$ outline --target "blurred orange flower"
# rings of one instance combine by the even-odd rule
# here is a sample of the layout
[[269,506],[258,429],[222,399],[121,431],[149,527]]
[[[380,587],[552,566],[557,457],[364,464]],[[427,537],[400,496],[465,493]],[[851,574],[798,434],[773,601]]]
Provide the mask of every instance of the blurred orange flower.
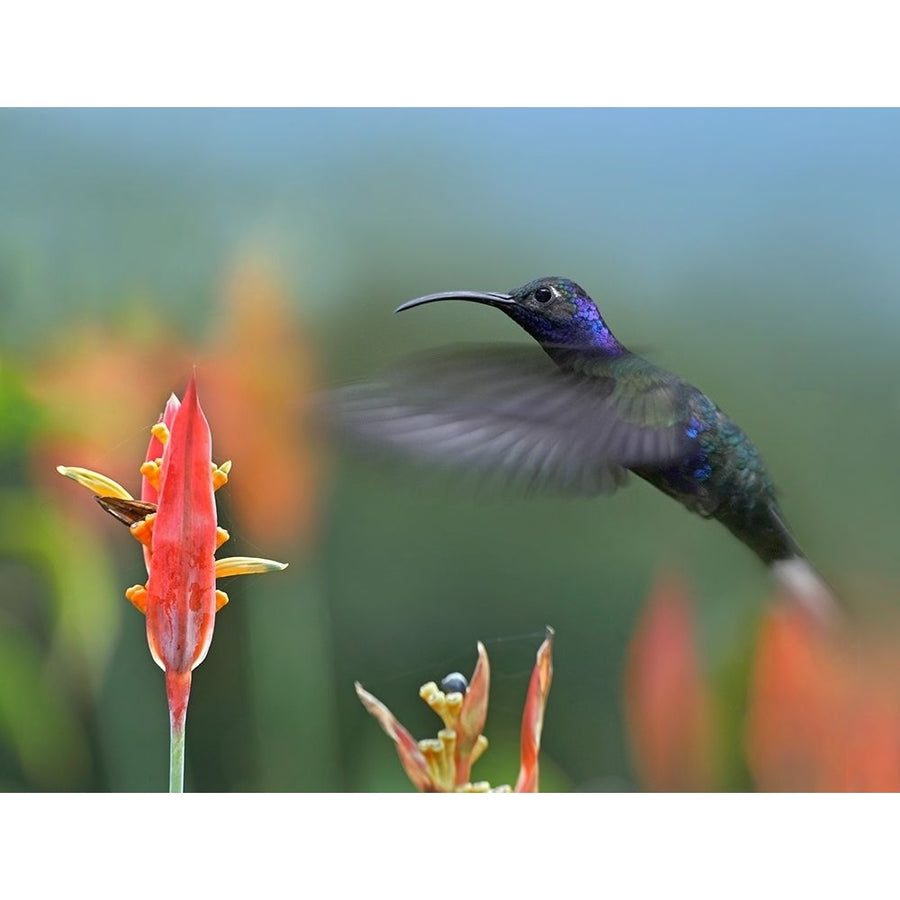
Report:
[[190,366],[189,351],[173,337],[172,329],[144,305],[136,305],[122,313],[116,323],[73,324],[32,363],[27,383],[47,419],[31,463],[35,484],[45,484],[52,460],[69,453],[91,469],[124,467],[136,452],[132,437],[145,431],[149,412],[168,391],[172,372],[182,372]]
[[[31,464],[35,483],[44,485],[51,462],[64,453],[73,455],[91,469],[103,470],[125,465],[134,452],[133,436],[142,432],[173,378],[196,362],[204,380],[204,404],[217,424],[217,444],[253,472],[278,472],[278,477],[239,481],[230,494],[243,537],[256,544],[296,548],[309,542],[316,518],[318,487],[323,481],[322,467],[328,455],[315,449],[323,430],[307,427],[306,409],[317,386],[314,346],[298,323],[281,280],[260,257],[239,261],[216,298],[217,307],[209,318],[215,325],[194,345],[177,340],[178,330],[147,297],[122,307],[114,322],[73,323],[61,338],[29,363],[28,387],[46,419]],[[87,403],[90,397],[104,397],[103,403]]]
[[875,635],[848,627],[823,629],[793,606],[785,605],[769,610],[761,624],[752,673],[746,735],[747,758],[758,789],[769,791],[900,791],[900,635],[891,627]]
[[657,791],[697,791],[713,789],[715,780],[713,762],[711,705],[708,690],[702,675],[696,647],[693,614],[686,583],[673,573],[666,573],[657,579],[627,652],[625,680],[625,715],[634,768],[639,781],[647,789]]
[[[764,791],[900,791],[900,628],[883,625],[877,633],[846,621],[824,624],[788,598],[778,596],[762,616],[751,663],[743,747],[755,788]],[[712,712],[709,686],[698,663],[690,598],[684,583],[670,574],[658,579],[629,648],[625,684],[625,705],[630,746],[638,780],[646,789],[671,791],[715,789],[713,734],[726,730]]]
[[[208,390],[208,407],[217,425],[217,440],[233,458],[238,458],[253,471],[277,473],[278,478],[260,478],[236,484],[230,494],[242,532],[253,543],[282,546],[289,541],[293,550],[308,541],[314,524],[322,454],[316,456],[311,431],[305,429],[307,404],[315,388],[315,354],[290,311],[282,284],[259,261],[247,261],[238,266],[227,282],[218,332],[211,339],[203,371]],[[248,427],[248,411],[266,427]]]
[[[458,672],[447,676],[440,687],[433,681],[420,687],[419,695],[442,719],[445,727],[438,732],[437,738],[416,741],[386,706],[356,683],[356,691],[361,701],[395,743],[402,766],[416,789],[425,792],[462,792],[511,791],[508,785],[493,788],[486,782],[470,782],[471,768],[487,747],[488,741],[482,732],[487,714],[490,674],[488,658],[483,644],[479,642],[476,668],[469,683]],[[539,649],[526,696],[521,735],[521,766],[514,792],[538,792],[538,760],[544,713],[552,678],[552,652],[553,630],[548,628],[546,638]]]

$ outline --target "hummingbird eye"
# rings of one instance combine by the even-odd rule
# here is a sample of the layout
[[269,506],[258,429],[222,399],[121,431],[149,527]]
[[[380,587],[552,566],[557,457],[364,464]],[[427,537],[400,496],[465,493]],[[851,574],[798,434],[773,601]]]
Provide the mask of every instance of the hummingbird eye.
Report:
[[547,287],[540,287],[534,291],[534,299],[541,303],[545,303],[551,300],[553,296],[551,289]]

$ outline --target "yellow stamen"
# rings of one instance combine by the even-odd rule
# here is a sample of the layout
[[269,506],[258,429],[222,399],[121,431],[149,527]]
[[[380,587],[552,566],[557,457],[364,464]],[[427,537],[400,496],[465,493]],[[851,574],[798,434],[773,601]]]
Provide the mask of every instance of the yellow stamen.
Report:
[[422,685],[419,691],[419,695],[442,720],[447,728],[455,728],[464,697],[460,692],[452,692],[446,695],[433,681]]
[[216,578],[228,577],[236,575],[265,573],[284,570],[288,564],[266,559],[247,557],[231,557],[216,560],[215,569]]
[[150,428],[151,432],[154,437],[155,437],[164,445],[167,443],[170,437],[170,433],[168,428],[164,422],[158,422]]
[[229,540],[230,536],[227,530],[218,526],[217,525],[216,534],[216,549],[220,548],[223,544]]
[[233,463],[229,460],[219,465],[212,464],[212,478],[214,491],[218,489],[227,483],[229,474]]
[[145,586],[141,585],[135,585],[125,591],[125,597],[141,612],[146,615],[147,603],[147,592]]
[[217,589],[215,592],[216,600],[216,613],[225,605],[229,602],[229,598],[227,594],[222,591]]
[[160,475],[161,461],[158,459],[145,461],[140,468],[140,473],[151,485],[158,492],[160,488]]
[[425,739],[418,742],[418,747],[425,758],[432,781],[435,785],[439,785],[447,791],[453,791],[455,787],[455,779],[456,769],[454,759],[456,744],[456,733],[451,729],[442,729],[438,734],[437,739]]
[[134,499],[128,491],[115,481],[99,473],[79,467],[67,467],[59,465],[56,470],[61,474],[73,480],[100,496],[107,497],[112,497],[129,501]]
[[133,537],[145,546],[151,548],[153,529],[156,516],[156,512],[151,514],[130,526],[130,531]]
[[490,783],[486,781],[479,781],[481,782],[469,783],[457,789],[459,792],[470,793],[505,792],[510,792],[509,786],[501,786],[497,788],[491,788]]

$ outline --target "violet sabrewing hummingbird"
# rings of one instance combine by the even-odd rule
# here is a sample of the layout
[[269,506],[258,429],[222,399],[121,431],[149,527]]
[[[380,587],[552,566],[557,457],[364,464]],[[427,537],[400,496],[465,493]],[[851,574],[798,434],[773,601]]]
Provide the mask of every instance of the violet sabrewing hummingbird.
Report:
[[499,308],[538,342],[547,356],[519,346],[455,349],[404,363],[380,381],[346,388],[340,401],[342,419],[355,435],[459,467],[497,473],[527,489],[548,489],[582,496],[609,493],[624,483],[630,470],[702,517],[717,519],[756,554],[795,598],[822,614],[833,606],[833,594],[805,558],[784,520],[771,478],[759,452],[743,431],[705,394],[682,379],[631,352],[616,339],[590,296],[576,283],[564,277],[542,277],[508,293],[455,291],[425,295],[400,305],[397,312],[432,302],[457,299]]

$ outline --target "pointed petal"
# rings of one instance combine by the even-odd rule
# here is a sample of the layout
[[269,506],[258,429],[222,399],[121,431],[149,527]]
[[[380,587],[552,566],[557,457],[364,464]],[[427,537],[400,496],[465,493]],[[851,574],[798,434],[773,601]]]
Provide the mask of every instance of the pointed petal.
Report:
[[287,568],[288,564],[268,559],[248,557],[230,557],[216,560],[215,567],[216,578],[228,577],[245,574],[258,574],[278,571],[282,571]]
[[150,572],[147,588],[147,632],[152,655],[161,667],[181,672],[188,671],[200,663],[207,653],[213,632],[216,605],[215,578],[216,514],[211,475],[211,437],[208,424],[197,399],[195,379],[191,378],[181,405],[173,417],[170,436],[164,450],[157,513],[153,530]]
[[711,790],[715,781],[712,760],[711,721],[709,693],[701,675],[694,634],[693,612],[686,584],[674,574],[663,574],[653,587],[645,610],[628,649],[625,678],[625,699],[626,721],[633,764],[639,782],[647,789],[660,791]]
[[553,629],[548,626],[546,637],[538,651],[527,694],[523,715],[521,738],[521,766],[515,792],[538,792],[539,767],[538,762],[544,713],[552,679],[552,647],[554,635]]
[[101,497],[111,497],[126,500],[133,500],[131,494],[122,486],[110,478],[97,472],[79,467],[68,467],[60,465],[57,468],[58,473],[75,481]]
[[399,758],[407,775],[418,790],[428,792],[435,790],[429,771],[427,762],[416,741],[394,716],[386,706],[365,690],[359,682],[355,682],[355,689],[360,700],[366,709],[379,723],[386,734],[395,742]]
[[463,701],[455,727],[457,735],[456,758],[456,784],[461,785],[469,782],[471,766],[473,762],[472,755],[479,737],[483,731],[487,713],[490,678],[490,668],[485,646],[479,641],[477,645],[478,660]]

